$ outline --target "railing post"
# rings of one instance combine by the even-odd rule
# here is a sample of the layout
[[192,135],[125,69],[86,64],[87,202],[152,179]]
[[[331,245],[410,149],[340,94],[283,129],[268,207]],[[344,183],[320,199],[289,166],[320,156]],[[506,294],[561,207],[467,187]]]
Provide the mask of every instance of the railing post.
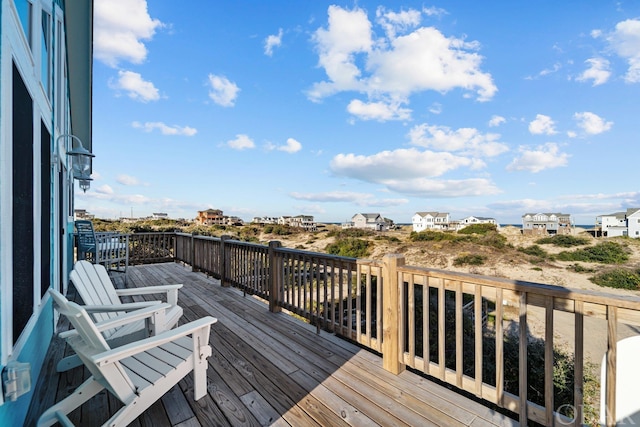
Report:
[[383,339],[382,343],[383,363],[384,369],[394,374],[398,374],[404,371],[405,367],[400,358],[401,349],[399,348],[401,328],[400,325],[400,311],[403,305],[399,297],[400,293],[400,287],[404,284],[398,280],[398,267],[405,265],[405,257],[399,254],[391,254],[383,256],[383,279],[382,283],[383,297],[383,328],[382,335]]
[[269,274],[268,278],[269,294],[269,310],[275,313],[281,311],[281,307],[278,302],[280,298],[280,284],[282,281],[281,275],[282,269],[279,260],[276,256],[275,249],[282,247],[281,241],[270,241],[268,251],[268,263],[269,267],[268,270]]
[[227,268],[229,260],[229,255],[226,250],[225,243],[227,240],[231,240],[231,236],[227,235],[221,236],[220,253],[220,263],[221,285],[228,288],[229,284],[226,280],[227,276]]
[[198,271],[195,266],[195,234],[193,233],[191,234],[190,243],[191,244],[190,251],[190,262],[192,269],[193,272]]

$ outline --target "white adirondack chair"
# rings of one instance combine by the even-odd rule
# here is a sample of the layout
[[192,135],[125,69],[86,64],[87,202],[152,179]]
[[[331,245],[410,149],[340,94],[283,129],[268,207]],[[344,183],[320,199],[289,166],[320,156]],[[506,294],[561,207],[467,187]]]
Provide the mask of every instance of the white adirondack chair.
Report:
[[[179,290],[183,284],[176,284],[153,286],[147,286],[142,288],[116,289],[113,284],[105,267],[99,264],[93,264],[84,260],[79,260],[70,274],[70,278],[85,304],[84,309],[91,314],[95,321],[100,322],[116,317],[128,311],[159,304],[161,301],[148,301],[129,303],[123,303],[119,297],[126,296],[157,294],[165,294],[168,305],[164,311],[156,316],[151,323],[146,324],[141,321],[104,331],[103,336],[112,344],[120,344],[147,337],[170,329],[176,325],[183,313],[183,309],[177,304]],[[62,359],[57,366],[58,372],[62,372],[83,364],[76,356],[72,355]]]
[[125,405],[102,426],[119,427],[128,425],[183,378],[192,371],[194,376],[194,399],[198,400],[207,394],[207,359],[211,354],[211,348],[208,343],[211,325],[218,320],[208,316],[154,336],[119,347],[111,348],[102,335],[101,331],[152,316],[154,309],[167,305],[163,304],[131,312],[103,322],[95,323],[84,309],[53,289],[48,289],[59,312],[68,318],[75,329],[60,334],[74,350],[92,375],[69,396],[44,412],[38,420],[38,426],[50,426],[58,422],[65,426],[72,425],[67,415],[104,389],[111,393]]

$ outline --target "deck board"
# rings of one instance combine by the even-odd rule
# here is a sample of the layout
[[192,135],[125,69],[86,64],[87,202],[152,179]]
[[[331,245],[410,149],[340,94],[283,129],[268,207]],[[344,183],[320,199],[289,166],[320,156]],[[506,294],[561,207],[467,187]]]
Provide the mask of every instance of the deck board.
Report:
[[[132,424],[143,426],[254,426],[265,425],[288,426],[369,426],[373,425],[422,426],[434,425],[489,426],[518,425],[516,421],[483,405],[408,371],[396,376],[384,370],[379,356],[325,331],[318,335],[315,328],[285,313],[271,313],[264,301],[232,288],[221,286],[219,281],[174,262],[128,267],[126,284],[130,287],[157,284],[184,283],[179,293],[179,302],[184,310],[183,323],[207,315],[217,316],[218,322],[212,326],[210,338],[213,354],[209,359],[208,380],[208,394],[198,402],[193,401],[193,384],[190,374]],[[58,338],[54,338],[43,373],[37,385],[36,396],[48,396],[39,404],[33,400],[26,425],[33,425],[39,414],[55,400],[59,401],[81,383],[87,374],[82,367],[58,375],[52,368],[62,354],[64,346]],[[104,391],[70,415],[77,425],[95,425],[99,418],[116,411],[120,404]],[[122,274],[114,275],[114,282],[123,283]]]

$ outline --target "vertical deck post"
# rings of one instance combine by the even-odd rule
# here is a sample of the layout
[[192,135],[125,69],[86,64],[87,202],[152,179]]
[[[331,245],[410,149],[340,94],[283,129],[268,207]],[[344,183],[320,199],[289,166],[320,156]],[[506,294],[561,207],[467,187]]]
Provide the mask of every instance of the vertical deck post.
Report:
[[401,293],[399,287],[404,285],[398,279],[398,268],[404,265],[405,261],[404,256],[397,254],[390,254],[383,257],[383,329],[382,334],[383,338],[382,347],[384,369],[394,374],[398,374],[404,371],[405,367],[400,358],[401,349],[399,347],[401,328],[399,322],[402,306],[402,302],[399,297]]
[[220,279],[222,287],[228,287],[229,285],[227,278],[228,271],[227,270],[227,266],[229,265],[228,260],[230,254],[227,253],[225,242],[228,240],[231,240],[231,236],[227,235],[221,236],[220,251],[219,265],[221,278]]
[[190,239],[190,245],[191,243],[190,251],[190,255],[191,259],[189,260],[192,268],[192,271],[196,272],[199,271],[196,266],[195,259],[195,235],[196,234],[192,233]]
[[282,270],[279,259],[276,256],[275,249],[282,247],[281,241],[270,241],[268,251],[268,275],[269,297],[269,311],[274,313],[282,311],[279,303],[280,297],[279,288],[280,290],[280,284],[282,280],[281,275]]

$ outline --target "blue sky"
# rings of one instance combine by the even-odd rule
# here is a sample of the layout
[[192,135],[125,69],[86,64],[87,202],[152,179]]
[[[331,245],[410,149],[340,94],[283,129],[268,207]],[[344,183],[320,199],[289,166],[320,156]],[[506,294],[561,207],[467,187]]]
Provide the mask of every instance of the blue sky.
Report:
[[640,206],[638,148],[640,116],[640,1],[453,1],[357,2],[209,0],[95,0],[93,108],[94,174],[89,192],[76,192],[76,206],[105,219],[167,212],[171,218],[194,218],[198,210],[215,208],[248,221],[256,216],[313,215],[319,222],[343,222],[357,213],[380,213],[398,223],[408,223],[417,211],[449,212],[454,220],[471,215],[497,218],[500,223],[519,223],[526,212],[569,212],[577,224],[593,224],[596,216]]

